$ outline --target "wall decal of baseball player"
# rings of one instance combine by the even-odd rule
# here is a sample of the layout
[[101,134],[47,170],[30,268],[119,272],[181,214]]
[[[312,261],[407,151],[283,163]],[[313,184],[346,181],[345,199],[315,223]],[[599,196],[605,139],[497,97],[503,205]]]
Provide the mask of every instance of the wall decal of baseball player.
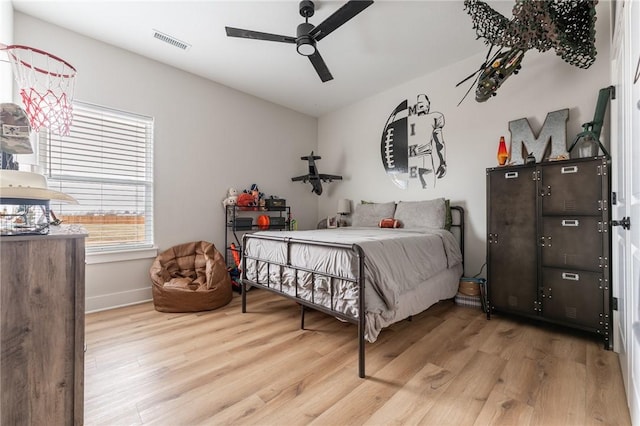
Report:
[[386,172],[397,186],[403,189],[407,189],[410,179],[419,179],[422,188],[435,187],[436,181],[444,177],[447,169],[446,158],[446,151],[443,133],[445,122],[444,114],[437,112],[431,112],[430,102],[426,94],[419,94],[415,105],[409,106],[407,100],[400,103],[392,113],[387,121],[381,140],[381,157]]

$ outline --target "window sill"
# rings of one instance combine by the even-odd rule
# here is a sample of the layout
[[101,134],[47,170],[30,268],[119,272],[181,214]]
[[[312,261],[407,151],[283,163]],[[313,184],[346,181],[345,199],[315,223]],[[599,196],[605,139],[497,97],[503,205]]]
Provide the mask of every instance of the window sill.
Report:
[[95,264],[126,261],[142,259],[155,258],[158,252],[158,248],[154,246],[153,248],[136,249],[124,250],[107,252],[93,253],[86,253],[86,264]]

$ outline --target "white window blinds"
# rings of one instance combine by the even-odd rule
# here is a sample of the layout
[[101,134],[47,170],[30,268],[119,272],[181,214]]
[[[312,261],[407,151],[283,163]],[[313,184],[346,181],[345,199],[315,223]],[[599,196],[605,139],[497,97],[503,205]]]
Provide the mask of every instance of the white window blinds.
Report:
[[46,131],[40,132],[38,148],[39,163],[47,177],[50,188],[64,192],[76,198],[80,205],[51,202],[51,209],[57,218],[68,224],[81,224],[89,233],[86,243],[88,253],[153,247],[153,118],[80,102],[73,101],[73,120],[68,136],[59,136]]

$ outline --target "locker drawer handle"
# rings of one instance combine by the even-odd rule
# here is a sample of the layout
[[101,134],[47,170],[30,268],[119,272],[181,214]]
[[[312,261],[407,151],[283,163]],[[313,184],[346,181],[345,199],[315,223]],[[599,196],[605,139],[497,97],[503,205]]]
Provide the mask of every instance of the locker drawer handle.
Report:
[[517,178],[519,173],[515,171],[511,171],[513,172],[506,172],[505,174],[505,178],[508,179]]
[[570,166],[562,167],[561,170],[561,174],[573,173],[577,173],[578,171],[578,167],[574,165],[575,166]]
[[562,220],[562,225],[563,227],[567,227],[572,226],[570,227],[575,227],[579,226],[579,221],[577,220]]
[[579,281],[579,274],[573,273],[568,273],[564,272],[563,274],[562,272],[562,279],[567,280]]

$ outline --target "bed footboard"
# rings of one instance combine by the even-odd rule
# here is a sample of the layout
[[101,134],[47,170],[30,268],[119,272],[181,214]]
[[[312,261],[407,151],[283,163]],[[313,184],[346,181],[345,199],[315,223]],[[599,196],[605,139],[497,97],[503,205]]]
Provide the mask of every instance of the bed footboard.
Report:
[[[364,254],[362,248],[356,244],[346,244],[315,241],[267,235],[246,234],[243,238],[242,277],[242,312],[246,313],[247,290],[250,286],[264,289],[293,300],[301,305],[301,328],[304,328],[304,316],[305,308],[310,308],[327,314],[357,325],[358,329],[358,374],[360,378],[365,378],[365,314],[364,310],[365,302]],[[355,258],[357,266],[354,277],[337,275],[332,273],[315,270],[292,264],[291,259],[291,247],[296,244],[319,246],[342,251]],[[284,261],[276,261],[247,253],[248,242],[253,239],[274,241],[284,246],[286,255]],[[357,290],[357,306],[355,312],[346,312],[337,308],[337,303],[339,295],[338,285],[345,282],[354,283]],[[317,287],[318,277],[326,286],[328,282],[329,304],[323,304],[315,298],[315,294],[320,291]],[[311,287],[309,297],[309,289],[302,287],[303,283],[298,279],[301,272],[310,274]],[[293,276],[293,291],[289,288],[285,290],[285,272]],[[254,268],[256,272],[253,280],[247,277],[247,268]],[[260,268],[266,268],[266,279],[261,279]],[[323,293],[327,293],[327,289],[323,289]]]
[[[364,270],[365,254],[360,245],[293,238],[292,237],[262,234],[245,234],[242,243],[242,312],[246,313],[247,290],[250,286],[264,289],[295,301],[301,305],[301,328],[304,328],[304,317],[305,309],[310,308],[327,314],[357,325],[358,331],[358,374],[360,378],[365,378],[365,274]],[[297,264],[305,261],[294,260],[300,253],[296,251],[292,257],[292,247],[301,246],[316,246],[338,251],[343,259],[349,259],[349,264],[341,270],[330,269],[324,270],[313,269]],[[451,231],[457,237],[461,250],[464,264],[464,209],[459,206],[451,206],[453,223]],[[262,244],[261,239],[277,245],[262,246],[262,251],[257,250],[255,255],[248,248],[252,240],[257,244]],[[345,284],[348,286],[348,297],[344,297]],[[305,277],[304,283],[299,280],[300,274]],[[255,272],[248,276],[248,269]],[[356,298],[352,293],[357,292]],[[277,251],[277,256],[272,255]]]

